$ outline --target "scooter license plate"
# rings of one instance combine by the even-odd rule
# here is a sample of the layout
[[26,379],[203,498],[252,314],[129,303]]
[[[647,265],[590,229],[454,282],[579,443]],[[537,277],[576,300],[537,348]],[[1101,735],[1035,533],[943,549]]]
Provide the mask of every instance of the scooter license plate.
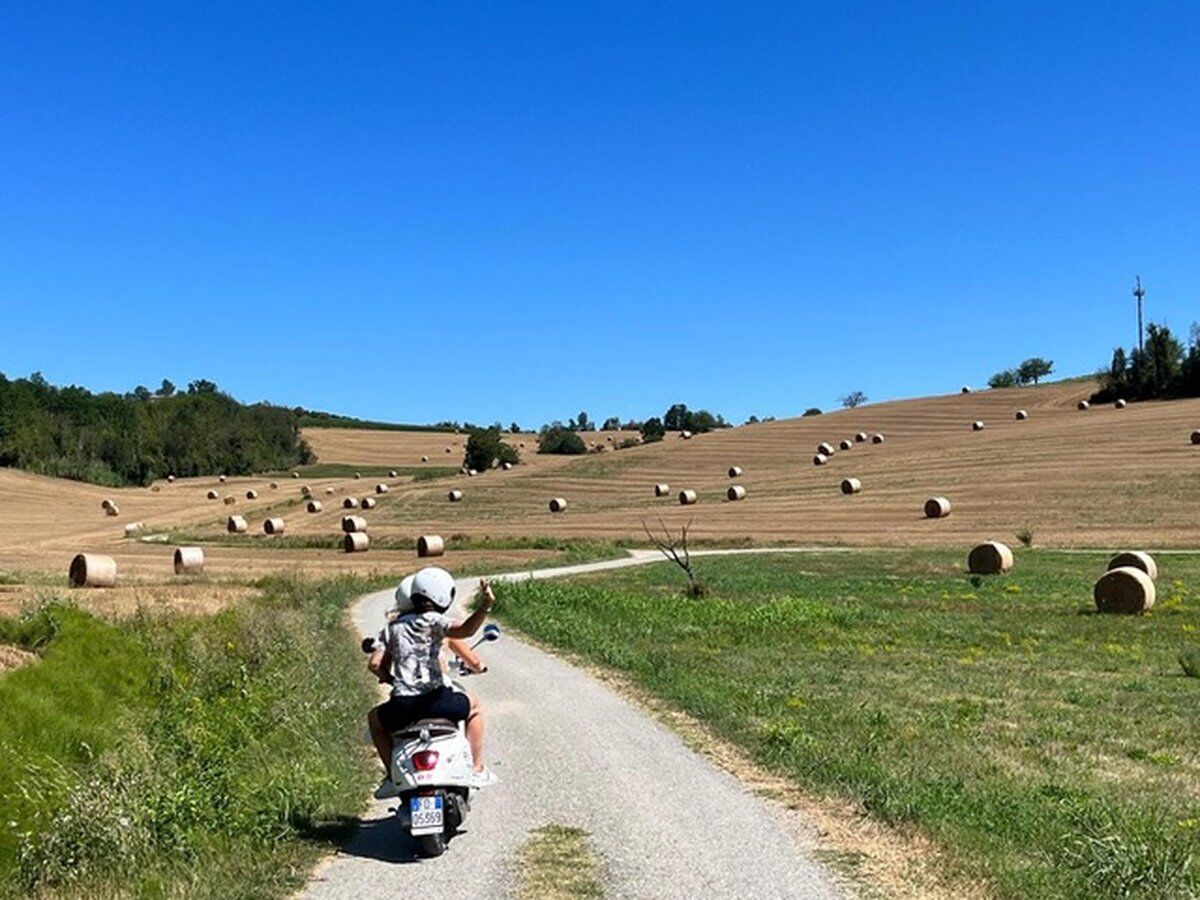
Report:
[[411,834],[416,835],[440,833],[444,827],[443,796],[418,796],[410,798]]

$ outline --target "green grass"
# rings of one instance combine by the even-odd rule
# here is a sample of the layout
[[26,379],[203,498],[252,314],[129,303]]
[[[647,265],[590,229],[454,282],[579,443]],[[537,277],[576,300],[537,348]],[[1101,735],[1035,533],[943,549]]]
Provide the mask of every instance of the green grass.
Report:
[[1179,656],[1200,645],[1200,557],[1160,556],[1159,601],[1150,615],[1128,618],[1093,615],[1091,584],[1104,567],[1105,555],[1019,551],[1014,574],[986,580],[963,574],[961,554],[923,551],[908,553],[836,553],[697,559],[697,571],[713,592],[703,600],[684,599],[679,572],[663,564],[565,582],[501,586],[500,616],[534,637],[632,675],[638,684],[709,724],[716,733],[748,750],[759,762],[816,793],[851,798],[885,823],[918,827],[942,845],[951,875],[986,879],[1002,897],[1186,897],[1200,895],[1200,683],[1181,672]]
[[582,829],[556,824],[549,824],[533,831],[519,850],[518,859],[520,884],[517,893],[518,900],[595,900],[604,896],[603,886],[599,878],[599,865],[587,842],[588,833]]
[[[369,466],[342,464],[318,464],[299,466],[286,472],[270,473],[281,477],[289,477],[292,471],[298,472],[302,479],[347,478],[352,480],[355,473],[361,474],[363,480],[370,478],[388,479],[392,471],[397,472],[397,477],[407,478],[415,482],[436,479],[454,475],[459,472],[459,466],[417,466],[413,467]],[[372,489],[369,485],[363,489],[368,491]]]
[[327,823],[345,822],[361,808],[371,769],[361,742],[363,714],[373,697],[341,618],[346,601],[378,584],[366,579],[341,578],[317,583],[270,578],[260,583],[261,597],[210,617],[159,615],[111,622],[55,602],[17,619],[0,619],[0,640],[33,649],[42,656],[37,663],[0,675],[0,810],[0,895],[287,896],[303,883],[307,870],[338,832]]

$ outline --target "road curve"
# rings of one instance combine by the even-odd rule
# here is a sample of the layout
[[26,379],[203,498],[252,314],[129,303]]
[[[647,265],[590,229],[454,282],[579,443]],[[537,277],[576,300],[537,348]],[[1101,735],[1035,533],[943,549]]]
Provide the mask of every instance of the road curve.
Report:
[[[464,832],[453,839],[444,857],[419,861],[410,840],[400,832],[393,814],[396,801],[372,802],[348,845],[318,869],[302,895],[307,898],[356,898],[366,896],[419,896],[424,900],[504,897],[513,893],[515,855],[531,830],[551,822],[585,828],[600,859],[607,897],[636,898],[758,897],[835,897],[841,894],[831,874],[799,846],[772,808],[729,775],[686,747],[680,738],[596,679],[534,647],[510,637],[482,648],[491,671],[467,683],[484,701],[488,715],[487,760],[500,779],[497,785],[476,793]],[[649,563],[661,559],[656,553],[637,552],[621,560],[495,576],[498,582],[550,578]],[[392,599],[391,590],[363,596],[351,609],[354,623],[363,634],[378,630]],[[477,583],[475,579],[459,579],[459,603],[467,602]]]

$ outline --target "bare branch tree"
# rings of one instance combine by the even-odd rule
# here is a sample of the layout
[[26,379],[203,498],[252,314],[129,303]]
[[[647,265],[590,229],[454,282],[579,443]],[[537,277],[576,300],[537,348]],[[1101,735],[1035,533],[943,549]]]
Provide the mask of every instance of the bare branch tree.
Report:
[[660,538],[654,534],[643,519],[643,528],[649,539],[664,557],[678,566],[685,574],[688,580],[688,594],[693,597],[702,597],[706,592],[705,587],[697,578],[693,569],[688,544],[688,534],[691,524],[691,520],[681,527],[678,541],[659,516],[659,522],[664,538]]

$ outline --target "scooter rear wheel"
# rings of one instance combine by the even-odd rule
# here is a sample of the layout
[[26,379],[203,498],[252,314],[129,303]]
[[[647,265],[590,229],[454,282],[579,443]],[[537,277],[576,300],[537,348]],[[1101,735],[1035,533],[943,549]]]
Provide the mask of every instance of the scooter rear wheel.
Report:
[[427,858],[437,857],[443,854],[447,845],[443,834],[430,834],[428,835],[422,835],[417,837],[419,848],[421,855]]

